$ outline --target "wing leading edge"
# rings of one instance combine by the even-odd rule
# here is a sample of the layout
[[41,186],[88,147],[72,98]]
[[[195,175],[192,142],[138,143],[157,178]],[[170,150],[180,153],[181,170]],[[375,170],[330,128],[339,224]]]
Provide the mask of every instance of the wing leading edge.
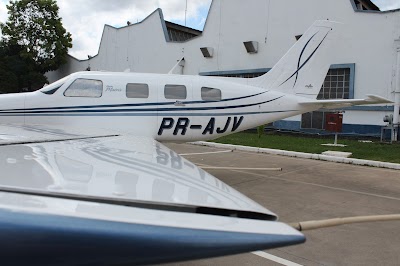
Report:
[[306,100],[302,102],[299,103],[302,105],[321,105],[321,108],[334,109],[334,108],[347,107],[355,105],[360,105],[381,104],[392,104],[393,102],[383,97],[382,97],[375,95],[367,95],[367,99],[343,99],[321,100]]
[[[57,262],[108,265],[123,263],[146,264],[176,261],[224,255],[288,245],[304,242],[304,236],[290,227],[277,221],[274,214],[183,158],[167,147],[149,138],[128,136],[113,136],[90,138],[79,138],[77,133],[74,140],[63,140],[59,134],[56,140],[21,144],[0,144],[0,163],[2,171],[0,178],[0,233],[2,237],[0,244],[0,255],[4,261],[27,263],[53,264]],[[33,129],[20,127],[21,134],[28,136]],[[49,139],[44,135],[52,133],[48,128],[41,139]]]

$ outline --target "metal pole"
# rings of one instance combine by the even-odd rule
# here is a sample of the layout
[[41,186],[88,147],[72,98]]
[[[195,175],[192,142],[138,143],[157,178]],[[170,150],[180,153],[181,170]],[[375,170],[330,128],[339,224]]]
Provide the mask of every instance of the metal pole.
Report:
[[335,132],[335,137],[334,144],[336,147],[337,144],[338,134],[339,133]]
[[[396,82],[396,87],[394,92],[395,94],[395,100],[393,118],[393,123],[394,125],[398,125],[400,121],[399,117],[400,107],[400,39],[398,42],[399,47],[397,49],[397,63]],[[396,141],[398,132],[394,130],[393,129],[392,140],[392,141]]]
[[187,12],[187,0],[186,0],[185,7],[185,26],[186,26]]

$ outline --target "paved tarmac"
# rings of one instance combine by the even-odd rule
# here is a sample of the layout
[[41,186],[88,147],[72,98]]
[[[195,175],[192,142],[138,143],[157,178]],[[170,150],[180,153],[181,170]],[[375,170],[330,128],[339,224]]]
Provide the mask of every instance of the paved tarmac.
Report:
[[[283,171],[225,170],[206,170],[210,173],[280,216],[280,221],[287,222],[327,219],[331,218],[368,215],[400,214],[400,171],[327,162],[320,161],[238,151],[228,153],[221,153],[184,156],[195,164],[225,167],[281,167]],[[250,253],[203,260],[178,263],[168,265],[327,265],[400,265],[400,222],[382,222],[347,225],[305,232],[307,242],[301,245],[264,251],[260,255],[274,255],[275,262],[269,259]],[[222,149],[212,148],[187,144],[166,144],[179,153],[197,153],[217,151]]]

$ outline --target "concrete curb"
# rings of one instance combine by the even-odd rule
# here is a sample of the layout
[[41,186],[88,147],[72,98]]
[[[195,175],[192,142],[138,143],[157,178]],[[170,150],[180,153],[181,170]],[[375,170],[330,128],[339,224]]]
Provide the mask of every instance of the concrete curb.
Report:
[[382,168],[392,169],[396,170],[400,170],[400,164],[375,161],[359,159],[330,156],[319,154],[313,154],[309,153],[297,152],[282,150],[263,148],[244,146],[238,145],[224,144],[209,142],[199,141],[197,142],[190,142],[189,144],[204,146],[219,148],[223,148],[250,152],[270,154],[300,158],[309,159],[320,160],[339,163],[343,163],[364,166],[368,166]]

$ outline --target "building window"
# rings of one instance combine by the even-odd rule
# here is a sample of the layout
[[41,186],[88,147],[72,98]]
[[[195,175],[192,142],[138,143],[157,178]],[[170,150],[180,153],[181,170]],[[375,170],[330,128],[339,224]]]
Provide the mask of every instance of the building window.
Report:
[[133,83],[128,83],[126,86],[126,97],[129,98],[148,98],[149,96],[149,88],[147,84]]
[[[350,99],[350,78],[351,72],[350,68],[337,68],[335,69],[331,69],[329,70],[319,93],[317,99]],[[325,116],[326,112],[314,111],[314,112],[302,114],[301,124],[301,128],[306,129],[324,129],[325,121]]]
[[69,97],[87,97],[98,98],[102,96],[103,89],[103,85],[102,81],[98,80],[84,79],[76,79],[66,90],[64,93],[64,96]]
[[302,115],[301,128],[304,129],[318,129],[323,130],[325,127],[325,120],[326,114],[330,113],[331,112],[327,112],[316,111],[312,112],[306,113]]
[[339,68],[337,69],[331,69],[329,70],[321,89],[316,99],[349,99],[350,93],[350,68]]
[[359,10],[366,11],[364,10],[380,11],[379,7],[375,5],[372,1],[366,0],[353,0],[356,9]]
[[207,101],[220,101],[222,97],[221,94],[221,90],[213,88],[206,87],[202,87],[201,90],[201,96],[202,100]]
[[164,94],[166,99],[186,99],[187,97],[187,91],[185,86],[183,85],[176,85],[166,84],[164,90]]

